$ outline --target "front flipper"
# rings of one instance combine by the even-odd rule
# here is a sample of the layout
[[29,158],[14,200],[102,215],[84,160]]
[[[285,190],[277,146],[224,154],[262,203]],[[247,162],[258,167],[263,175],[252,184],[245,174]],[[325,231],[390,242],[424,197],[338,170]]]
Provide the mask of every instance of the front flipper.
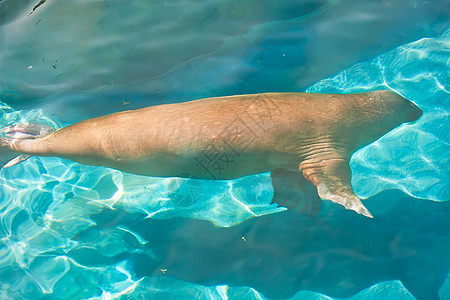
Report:
[[343,205],[346,209],[352,210],[369,218],[373,218],[372,214],[371,214],[354,192],[351,186],[351,170],[347,160],[340,158],[335,158],[318,161],[305,161],[300,164],[300,168],[302,171],[304,176],[316,186],[320,198],[330,200],[333,202]]
[[318,194],[315,186],[305,179],[303,175],[299,172],[295,172],[282,169],[271,170],[272,183],[274,191],[274,196],[272,202],[275,202],[290,209],[295,210],[303,214],[307,214],[312,217],[317,215],[320,211],[321,207],[321,200]]

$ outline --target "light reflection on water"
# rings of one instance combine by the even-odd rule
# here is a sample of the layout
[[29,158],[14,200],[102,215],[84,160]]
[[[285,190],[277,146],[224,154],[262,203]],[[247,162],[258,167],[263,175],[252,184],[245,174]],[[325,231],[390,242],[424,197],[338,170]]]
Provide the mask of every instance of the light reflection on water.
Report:
[[34,1],[3,0],[0,9],[7,4],[11,15],[18,15],[14,22],[0,27],[0,83],[3,101],[23,107],[37,107],[57,116],[64,123],[127,109],[142,107],[165,102],[176,102],[211,96],[280,91],[301,91],[319,80],[333,75],[357,62],[369,60],[400,45],[428,36],[436,36],[450,25],[450,11],[437,2],[400,0],[394,1],[336,1],[312,0],[275,4],[271,1],[223,1],[219,0],[179,1],[143,1],[133,2],[92,0],[71,2],[47,1],[28,17]]
[[[438,37],[422,39],[351,67],[333,77],[314,84],[308,91],[348,93],[387,87],[400,92],[424,110],[424,116],[413,125],[403,126],[355,154],[352,160],[353,184],[359,197],[369,197],[368,206],[376,218],[373,223],[326,204],[317,220],[294,216],[270,203],[272,190],[268,173],[232,181],[215,182],[142,177],[107,169],[84,166],[54,158],[33,158],[13,168],[0,171],[0,282],[2,298],[109,298],[122,296],[126,299],[154,298],[175,299],[209,298],[216,299],[252,299],[261,297],[303,299],[332,295],[336,297],[414,299],[412,295],[445,299],[450,293],[448,273],[450,244],[447,203],[432,203],[426,200],[445,201],[450,199],[449,72],[450,30]],[[7,19],[0,36],[4,41],[0,55],[0,81],[2,101],[26,107],[43,107],[43,111],[17,111],[0,101],[0,127],[15,123],[38,121],[55,126],[99,114],[168,101],[183,100],[212,95],[281,90],[297,91],[358,61],[365,60],[398,44],[387,37],[381,49],[375,49],[371,35],[350,46],[348,41],[362,36],[353,24],[365,24],[374,33],[379,20],[389,20],[394,33],[393,11],[379,12],[372,2],[354,3],[360,13],[351,15],[339,1],[306,1],[287,7],[275,5],[255,15],[259,6],[252,2],[221,2],[167,1],[163,4],[136,2],[134,9],[118,2],[79,1],[76,10],[68,3],[50,1],[25,18],[35,3],[20,1],[28,4]],[[425,4],[417,15],[417,21],[401,39],[405,42],[417,33],[416,38],[441,31],[443,24],[438,22],[426,29],[413,34],[428,17],[441,14]],[[330,28],[343,29],[338,37],[332,37]],[[400,193],[380,192],[392,188],[400,189],[409,196]],[[311,32],[318,32],[322,38],[311,40]],[[357,47],[367,48],[368,53],[362,54]],[[64,39],[57,27],[68,33]],[[330,48],[320,46],[325,38]],[[406,6],[405,11],[414,12],[413,8]]]

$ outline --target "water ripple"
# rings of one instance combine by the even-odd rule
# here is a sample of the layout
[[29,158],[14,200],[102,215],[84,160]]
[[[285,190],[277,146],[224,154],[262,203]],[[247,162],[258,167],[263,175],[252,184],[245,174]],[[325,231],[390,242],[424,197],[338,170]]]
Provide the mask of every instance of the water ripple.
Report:
[[[283,211],[270,203],[273,191],[268,173],[232,181],[205,182],[174,178],[152,178],[132,175],[109,169],[85,166],[55,158],[32,158],[18,166],[0,171],[0,295],[2,299],[34,298],[38,297],[108,299],[121,297],[125,299],[160,298],[166,299],[199,298],[222,299],[267,299],[257,291],[248,287],[234,287],[226,285],[204,286],[161,275],[167,271],[160,260],[163,255],[155,250],[154,241],[145,237],[131,227],[123,225],[122,220],[138,215],[142,219],[165,219],[178,217],[207,220],[221,227],[229,227],[253,217]],[[416,123],[399,128],[355,154],[351,162],[354,174],[353,183],[358,194],[363,197],[369,197],[385,189],[398,188],[416,197],[438,201],[449,200],[448,179],[450,175],[449,98],[449,49],[450,30],[439,37],[423,39],[396,49],[369,62],[358,64],[329,79],[321,81],[310,88],[309,92],[331,92],[346,93],[385,88],[396,90],[415,102],[425,111],[424,116]],[[414,299],[401,282],[397,280],[381,282],[347,299],[376,299],[392,297],[399,299]],[[16,111],[0,101],[0,127],[16,123],[37,121],[58,127],[60,122],[38,111]],[[154,276],[137,277],[132,261],[144,261],[159,270]],[[333,299],[324,295],[301,290],[291,299],[304,299],[309,296],[321,299]],[[441,295],[448,295],[449,282],[448,278],[440,289]],[[137,220],[128,220],[131,225]]]

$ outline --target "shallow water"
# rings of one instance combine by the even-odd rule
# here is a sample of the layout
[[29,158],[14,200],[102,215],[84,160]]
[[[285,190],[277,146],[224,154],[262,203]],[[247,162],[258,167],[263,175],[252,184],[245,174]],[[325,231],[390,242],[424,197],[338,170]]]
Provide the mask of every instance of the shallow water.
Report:
[[161,103],[178,102],[201,97],[271,91],[297,91],[350,93],[380,88],[395,90],[414,102],[425,112],[417,122],[399,128],[359,151],[352,157],[353,187],[376,218],[369,220],[326,201],[318,218],[312,219],[270,204],[273,191],[268,173],[232,181],[205,181],[142,177],[104,168],[84,166],[56,158],[32,158],[16,167],[0,171],[0,286],[2,299],[76,298],[171,299],[323,299],[338,298],[361,299],[450,299],[450,236],[449,232],[450,122],[450,13],[444,1],[303,1],[293,4],[275,5],[270,1],[75,1],[46,1],[34,10],[39,1],[19,1],[5,0],[0,2],[0,127],[26,121],[37,121],[58,127],[94,116]]

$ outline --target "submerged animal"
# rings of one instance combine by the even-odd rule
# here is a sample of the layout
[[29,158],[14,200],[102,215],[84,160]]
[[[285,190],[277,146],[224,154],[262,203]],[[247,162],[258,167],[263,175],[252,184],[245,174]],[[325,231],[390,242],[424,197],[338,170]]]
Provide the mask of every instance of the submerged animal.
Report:
[[348,164],[352,154],[358,149],[376,140],[400,124],[418,119],[423,111],[405,98],[393,92],[382,90],[355,94],[269,93],[211,98],[181,103],[154,106],[131,111],[126,111],[87,120],[56,130],[44,125],[25,123],[2,128],[5,137],[0,137],[0,166],[9,167],[22,161],[31,156],[49,156],[58,157],[89,165],[108,167],[139,175],[220,180],[231,179],[270,171],[274,189],[274,201],[298,210],[314,214],[320,210],[320,198],[330,200],[367,217],[373,217],[355,194],[351,185],[351,170]]

